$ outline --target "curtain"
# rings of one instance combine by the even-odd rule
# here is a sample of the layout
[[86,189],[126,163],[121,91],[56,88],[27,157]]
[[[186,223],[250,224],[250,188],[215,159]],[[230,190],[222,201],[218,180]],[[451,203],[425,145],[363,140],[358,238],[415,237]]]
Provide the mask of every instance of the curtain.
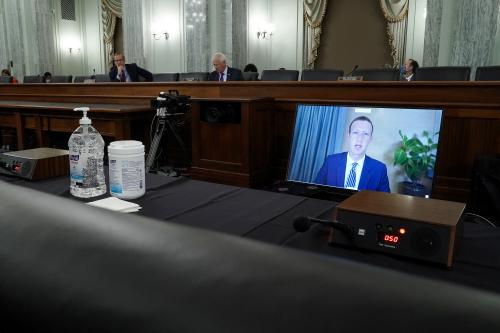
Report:
[[322,30],[322,23],[326,12],[327,0],[304,0],[304,41],[304,68],[314,68],[315,62],[318,57],[318,52],[320,45],[320,37]]
[[393,65],[395,67],[404,63],[406,42],[406,38],[408,17],[408,10],[409,0],[380,0],[380,6],[387,23],[387,33],[391,50],[391,55],[393,59]]
[[301,105],[297,110],[293,140],[290,157],[288,180],[310,183],[314,182],[317,174],[327,156],[341,151],[342,147],[344,131],[347,117],[347,113],[339,107],[331,106]]
[[[22,23],[22,2],[18,1],[4,0],[0,0],[0,65],[4,68],[10,68],[13,75],[21,80],[26,73],[26,67],[24,43],[24,34],[25,32]],[[10,61],[12,61],[13,67],[10,66]]]
[[422,66],[438,66],[439,52],[440,36],[442,19],[443,9],[443,0],[427,0],[427,13],[425,25],[424,50]]
[[105,51],[105,60],[107,64],[111,64],[112,56],[114,49],[113,42],[116,24],[116,18],[122,18],[122,0],[101,0],[102,12],[102,17]]
[[37,56],[34,57],[36,71],[39,73],[49,72],[54,73],[56,58],[55,33],[55,23],[52,10],[52,0],[34,0],[35,4],[31,7],[35,9],[33,14],[36,24],[36,36]]
[[211,67],[210,60],[210,40],[207,16],[208,8],[208,4],[206,0],[184,0],[184,25],[186,49],[186,66],[187,72],[194,72],[201,71],[205,72]]
[[123,42],[124,52],[128,63],[136,63],[140,66],[145,66],[144,43],[144,35],[143,31],[144,27],[143,20],[143,0],[123,0],[122,12],[123,14]]
[[472,80],[475,75],[475,71],[478,66],[483,66],[492,64],[492,59],[500,2],[499,0],[485,0],[479,1],[461,0],[457,0],[457,22],[452,34],[451,51],[451,65],[456,66],[471,66]]

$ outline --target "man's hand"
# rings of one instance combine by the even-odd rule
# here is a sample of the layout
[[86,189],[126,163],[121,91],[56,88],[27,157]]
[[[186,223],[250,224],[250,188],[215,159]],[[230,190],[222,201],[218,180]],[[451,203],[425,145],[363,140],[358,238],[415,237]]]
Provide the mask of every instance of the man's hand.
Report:
[[117,65],[118,75],[122,75],[121,74],[124,70],[124,65],[119,65],[118,67]]

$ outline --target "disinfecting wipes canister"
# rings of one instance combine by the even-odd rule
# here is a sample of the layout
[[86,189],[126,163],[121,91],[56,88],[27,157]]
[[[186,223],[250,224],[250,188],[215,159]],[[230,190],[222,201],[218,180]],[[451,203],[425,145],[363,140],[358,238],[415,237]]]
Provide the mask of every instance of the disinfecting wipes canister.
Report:
[[109,169],[110,195],[124,199],[134,199],[140,197],[145,194],[145,169],[144,146],[140,141],[128,140],[110,142],[108,147]]

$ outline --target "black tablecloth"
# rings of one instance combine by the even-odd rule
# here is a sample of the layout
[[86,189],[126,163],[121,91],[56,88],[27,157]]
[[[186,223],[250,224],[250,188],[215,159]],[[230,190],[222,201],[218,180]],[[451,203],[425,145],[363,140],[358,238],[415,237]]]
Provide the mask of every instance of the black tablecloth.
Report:
[[[146,195],[136,200],[130,200],[142,206],[142,210],[137,214],[157,219],[219,231],[258,240],[314,252],[324,255],[332,255],[410,273],[454,282],[500,293],[500,229],[465,222],[463,235],[456,252],[454,264],[451,271],[442,266],[374,252],[327,245],[328,229],[321,226],[314,226],[307,232],[301,235],[295,232],[292,224],[295,216],[309,216],[329,218],[335,205],[333,202],[289,195],[192,180],[187,178],[177,178],[148,174],[146,179],[147,187]],[[34,182],[4,176],[0,176],[1,180],[61,196],[72,197],[69,193],[69,179],[66,177]],[[74,198],[83,202],[97,199],[85,200]]]

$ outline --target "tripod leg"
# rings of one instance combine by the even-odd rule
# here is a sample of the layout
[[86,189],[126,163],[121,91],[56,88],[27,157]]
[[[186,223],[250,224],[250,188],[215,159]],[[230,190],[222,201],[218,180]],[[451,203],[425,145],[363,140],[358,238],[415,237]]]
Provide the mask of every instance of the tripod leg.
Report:
[[150,173],[149,172],[156,158],[157,150],[162,138],[165,128],[165,120],[161,118],[159,118],[156,128],[154,137],[151,144],[147,158],[146,163],[146,173]]
[[186,147],[185,146],[175,127],[171,122],[170,120],[167,120],[167,124],[169,127],[171,131],[174,135],[181,148],[184,152],[185,153],[187,153]]

